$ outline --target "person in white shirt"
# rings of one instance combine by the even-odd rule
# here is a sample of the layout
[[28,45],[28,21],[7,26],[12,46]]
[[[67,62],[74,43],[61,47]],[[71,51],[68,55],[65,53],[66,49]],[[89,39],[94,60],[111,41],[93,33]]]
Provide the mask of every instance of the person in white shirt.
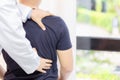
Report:
[[[18,7],[17,2],[16,0],[0,0],[0,52],[3,48],[4,49],[8,52],[10,57],[15,60],[24,71],[28,74],[30,74],[37,70],[44,73],[46,71],[42,70],[49,64],[49,68],[51,65],[52,61],[47,59],[40,58],[37,54],[32,48],[29,41],[25,38],[25,32],[23,28],[22,21],[25,22],[30,15],[32,19],[41,26],[42,29],[45,30],[45,28],[41,21],[39,20],[46,16],[50,15],[52,15],[46,12],[41,12],[41,11],[36,9],[32,10],[31,8],[24,6],[22,6],[22,8],[21,12],[20,13],[20,8]],[[22,17],[21,14],[23,13],[22,11],[24,11],[24,14]],[[42,15],[37,15],[38,13]]]

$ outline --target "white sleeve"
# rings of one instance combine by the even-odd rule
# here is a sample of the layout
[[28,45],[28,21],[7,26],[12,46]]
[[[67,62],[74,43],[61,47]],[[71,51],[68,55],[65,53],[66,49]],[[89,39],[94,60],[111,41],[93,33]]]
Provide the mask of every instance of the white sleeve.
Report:
[[23,22],[26,22],[29,17],[30,19],[30,13],[32,12],[32,8],[29,7],[19,3],[18,1],[17,5],[19,9],[21,16]]
[[40,63],[39,64],[40,58],[34,51],[33,51],[29,41],[25,38],[25,31],[24,31],[22,23],[21,18],[19,15],[19,11],[17,7],[16,6],[15,0],[1,0],[0,3],[0,46],[6,50],[10,57],[16,61],[21,67],[25,72],[29,74],[34,72],[38,67]]
[[2,48],[0,44],[0,56],[1,54]]

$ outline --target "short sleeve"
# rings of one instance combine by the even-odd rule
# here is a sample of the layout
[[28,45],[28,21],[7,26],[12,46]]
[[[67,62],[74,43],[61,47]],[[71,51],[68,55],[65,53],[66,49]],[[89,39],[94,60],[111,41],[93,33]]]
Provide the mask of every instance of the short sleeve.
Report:
[[66,25],[63,20],[62,20],[60,24],[62,24],[58,27],[62,28],[61,31],[59,39],[57,45],[57,50],[66,50],[71,48],[72,46],[70,38],[68,29]]

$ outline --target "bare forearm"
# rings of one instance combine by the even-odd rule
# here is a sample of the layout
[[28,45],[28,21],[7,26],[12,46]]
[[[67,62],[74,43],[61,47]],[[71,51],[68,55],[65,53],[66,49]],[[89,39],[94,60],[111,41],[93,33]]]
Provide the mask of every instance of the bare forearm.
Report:
[[61,68],[59,80],[67,80],[70,75],[72,71],[62,70]]
[[59,80],[67,80],[71,73],[73,69],[73,60],[72,51],[72,47],[71,49],[65,50],[61,51],[63,50],[57,50],[58,54],[58,56],[60,63],[60,75]]
[[0,78],[3,79],[5,72],[4,68],[0,65]]

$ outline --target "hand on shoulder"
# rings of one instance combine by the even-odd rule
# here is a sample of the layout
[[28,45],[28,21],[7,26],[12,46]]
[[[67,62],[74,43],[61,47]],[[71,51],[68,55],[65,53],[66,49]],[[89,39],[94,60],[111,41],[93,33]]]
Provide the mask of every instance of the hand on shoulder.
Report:
[[46,28],[44,24],[43,25],[42,20],[44,17],[54,15],[50,13],[50,12],[42,10],[42,9],[37,8],[33,8],[31,16],[32,20],[36,22],[43,30],[46,30]]

